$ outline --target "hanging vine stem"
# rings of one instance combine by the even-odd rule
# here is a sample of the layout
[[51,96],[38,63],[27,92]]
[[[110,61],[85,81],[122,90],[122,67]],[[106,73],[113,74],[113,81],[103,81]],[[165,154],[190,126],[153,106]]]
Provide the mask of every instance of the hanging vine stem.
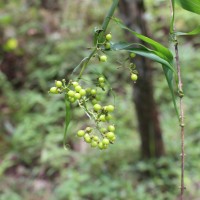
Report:
[[184,119],[184,115],[183,96],[184,96],[183,89],[183,85],[181,75],[181,69],[179,55],[178,41],[176,35],[175,36],[176,29],[174,23],[174,2],[171,0],[170,1],[171,8],[172,22],[172,29],[173,29],[171,34],[173,34],[173,38],[175,53],[175,57],[177,70],[178,78],[178,93],[180,100],[180,126],[181,144],[181,155],[180,153],[181,159],[181,184],[180,189],[181,191],[180,196],[180,200],[184,200],[184,192],[185,188],[184,179],[184,171],[185,157],[184,140],[185,130]]

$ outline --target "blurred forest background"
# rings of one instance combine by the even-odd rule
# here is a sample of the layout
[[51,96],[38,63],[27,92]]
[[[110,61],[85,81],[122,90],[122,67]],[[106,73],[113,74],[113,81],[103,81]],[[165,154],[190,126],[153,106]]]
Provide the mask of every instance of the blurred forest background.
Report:
[[[115,119],[117,139],[115,144],[106,151],[100,151],[96,149],[87,148],[82,141],[75,136],[76,132],[87,125],[88,121],[78,109],[74,108],[72,121],[69,128],[68,141],[70,149],[66,151],[62,146],[65,114],[63,95],[48,95],[49,88],[54,85],[54,80],[67,79],[74,68],[89,52],[87,48],[92,46],[93,34],[94,27],[100,26],[109,7],[112,2],[111,0],[40,0],[0,0],[0,7],[0,200],[126,200],[173,200],[178,198],[180,182],[180,142],[178,124],[168,88],[161,68],[158,64],[149,62],[152,66],[154,95],[158,110],[165,150],[165,155],[141,159],[141,143],[135,106],[133,99],[134,84],[130,79],[129,72],[119,68],[119,60],[124,58],[125,53],[110,53],[106,64],[94,63],[88,68],[95,73],[83,77],[88,79],[96,73],[103,73],[109,80],[116,95],[116,105]],[[200,76],[199,68],[200,62],[200,43],[199,36],[179,38],[185,96],[186,134],[186,156],[185,177],[187,199],[200,200],[200,150],[199,146],[200,136],[200,106],[199,102],[200,92],[199,80]],[[146,24],[151,37],[169,47],[169,29],[170,15],[169,2],[162,0],[144,0],[146,10],[145,14]],[[190,31],[198,25],[199,17],[177,7],[177,16],[176,23],[178,31]],[[128,35],[111,23],[108,30],[113,36],[113,41],[125,41]],[[113,96],[107,96],[105,102],[113,102]],[[115,14],[122,17],[120,8]]]

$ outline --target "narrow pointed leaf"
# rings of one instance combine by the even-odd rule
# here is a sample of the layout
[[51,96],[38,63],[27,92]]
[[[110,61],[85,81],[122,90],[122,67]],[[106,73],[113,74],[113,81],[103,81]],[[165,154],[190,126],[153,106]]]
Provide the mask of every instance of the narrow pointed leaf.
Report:
[[184,36],[196,35],[200,33],[200,26],[198,27],[192,31],[188,32],[189,33],[179,32],[174,33],[179,36],[183,36],[186,35]]
[[161,53],[162,53],[163,56],[166,60],[171,61],[173,60],[173,56],[169,49],[165,47],[161,44],[148,37],[138,33],[130,29],[126,26],[119,20],[115,18],[112,19],[122,28],[129,31],[130,32],[135,36],[148,44],[157,51]]
[[159,56],[159,52],[149,49],[146,47],[142,45],[139,47],[133,47],[133,44],[127,43],[121,43],[123,42],[119,43],[112,44],[111,48],[116,51],[119,50],[124,50],[135,53],[135,54],[148,58],[161,64],[169,87],[171,93],[174,106],[178,118],[179,120],[179,114],[176,102],[174,91],[174,73],[176,73],[174,69],[172,64],[166,60],[161,56]]
[[179,5],[184,9],[191,12],[198,14],[200,14],[200,0],[175,0],[178,5]]

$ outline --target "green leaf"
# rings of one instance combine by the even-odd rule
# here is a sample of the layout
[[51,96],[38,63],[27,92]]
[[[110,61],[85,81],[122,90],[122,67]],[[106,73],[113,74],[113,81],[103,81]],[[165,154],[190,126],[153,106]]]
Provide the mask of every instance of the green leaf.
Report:
[[179,4],[182,8],[188,11],[198,14],[200,14],[200,0],[175,0],[175,2]]
[[[174,74],[176,73],[172,64],[172,62],[167,62],[169,61],[163,58],[163,57],[161,53],[150,49],[142,45],[135,43],[131,44],[129,43],[119,42],[121,43],[116,43],[111,45],[111,49],[116,51],[119,50],[123,50],[135,53],[135,54],[148,58],[161,64],[169,87],[171,93],[174,106],[178,119],[179,121],[179,114],[176,102],[174,91]],[[138,45],[140,47],[134,47],[134,45]],[[160,54],[161,54],[161,56],[159,56]]]
[[114,21],[123,29],[127,30],[133,34],[135,36],[148,44],[158,52],[160,52],[162,54],[163,58],[169,61],[169,62],[173,60],[173,56],[169,49],[165,47],[161,44],[148,37],[138,33],[130,29],[126,26],[119,20],[117,18],[113,18]]
[[71,119],[71,108],[70,103],[68,99],[67,94],[65,96],[65,107],[66,111],[65,120],[65,128],[64,132],[63,145],[66,150],[67,148],[66,140],[67,138],[67,133],[68,127],[70,123]]
[[175,35],[179,36],[183,36],[186,35],[187,36],[192,35],[196,35],[200,33],[200,26],[198,27],[192,31],[191,31],[187,33],[181,32],[175,32]]

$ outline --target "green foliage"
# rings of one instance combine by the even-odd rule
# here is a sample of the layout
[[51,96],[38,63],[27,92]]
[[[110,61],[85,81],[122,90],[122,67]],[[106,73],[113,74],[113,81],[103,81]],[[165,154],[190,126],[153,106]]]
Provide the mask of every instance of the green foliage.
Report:
[[[83,112],[73,107],[73,113],[71,123],[68,128],[68,151],[64,150],[62,145],[63,139],[63,131],[65,122],[64,97],[57,95],[50,95],[46,92],[52,84],[52,80],[70,79],[69,75],[81,58],[87,56],[85,41],[92,43],[89,38],[93,38],[90,34],[94,23],[98,26],[102,22],[105,11],[108,7],[108,1],[89,1],[90,7],[85,0],[80,5],[81,12],[77,12],[77,1],[68,1],[68,6],[62,6],[62,17],[55,11],[50,12],[53,18],[59,21],[58,26],[49,24],[45,21],[45,15],[49,16],[47,10],[34,6],[32,1],[20,1],[16,0],[5,3],[1,2],[0,21],[1,47],[5,44],[11,32],[13,37],[17,38],[19,46],[15,51],[9,52],[17,56],[22,54],[23,62],[19,64],[21,67],[17,74],[25,68],[25,72],[19,79],[17,75],[14,80],[9,80],[1,71],[0,76],[1,93],[0,102],[1,110],[0,127],[0,200],[8,200],[36,200],[40,199],[51,200],[67,199],[71,200],[96,199],[108,200],[112,199],[121,200],[127,199],[150,200],[176,199],[178,195],[177,189],[179,185],[179,148],[177,143],[179,136],[176,129],[177,124],[167,87],[162,70],[154,62],[154,80],[156,99],[159,105],[163,131],[168,155],[160,160],[141,161],[139,152],[140,140],[136,130],[137,122],[132,101],[132,91],[130,75],[128,70],[121,73],[121,69],[116,69],[120,60],[130,55],[122,51],[119,56],[114,52],[106,51],[108,62],[99,64],[99,60],[92,60],[90,66],[82,78],[90,84],[94,84],[94,80],[101,74],[108,78],[117,97],[114,101],[117,107],[114,119],[117,123],[116,135],[118,139],[115,144],[105,152],[100,152],[95,150],[86,149],[81,140],[77,140],[75,135],[78,130],[89,124]],[[200,114],[196,112],[199,105],[199,62],[198,51],[199,38],[194,36],[190,38],[181,38],[180,43],[184,45],[180,53],[183,67],[186,110],[186,121],[187,127],[186,142],[187,156],[186,171],[187,199],[199,199],[199,160],[200,150],[198,145],[199,141],[199,124]],[[152,6],[158,7],[151,12],[157,12],[158,17],[152,17],[149,22],[154,38],[159,38],[159,42],[163,44],[169,42],[165,33],[167,21],[166,3],[162,1],[151,1]],[[176,16],[180,30],[188,31],[190,26],[198,25],[199,21],[198,17],[189,18],[184,11],[179,10]],[[123,36],[122,31],[112,31],[113,41],[117,41]],[[102,102],[113,102],[113,92],[102,98]],[[44,27],[54,27],[54,31],[46,33]],[[16,70],[17,59],[9,68]],[[1,52],[0,61],[4,60],[6,55]],[[20,78],[22,85],[14,85]],[[81,66],[72,74],[76,76]],[[147,17],[152,15],[148,13]]]
[[191,12],[193,12],[197,14],[200,14],[200,4],[199,0],[191,0],[193,1],[187,0],[175,0],[175,2],[176,2],[183,8]]

